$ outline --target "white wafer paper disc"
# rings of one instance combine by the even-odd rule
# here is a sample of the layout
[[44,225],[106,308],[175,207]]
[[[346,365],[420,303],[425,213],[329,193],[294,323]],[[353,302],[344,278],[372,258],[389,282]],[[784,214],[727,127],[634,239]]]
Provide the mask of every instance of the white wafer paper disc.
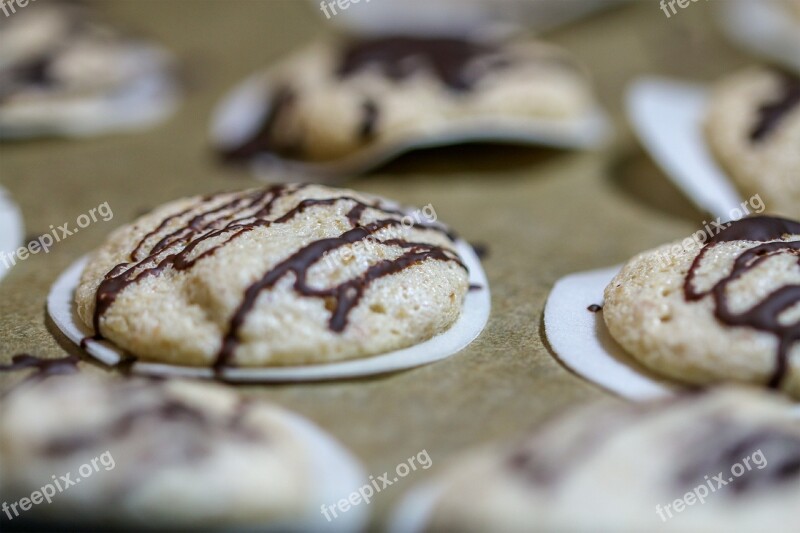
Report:
[[768,60],[781,63],[800,72],[800,19],[791,13],[788,5],[783,4],[781,0],[726,0],[718,4],[720,15],[719,20],[723,30],[730,39],[744,48]]
[[[491,298],[487,279],[477,255],[467,242],[460,240],[456,242],[456,249],[469,271],[469,284],[481,287],[467,293],[460,317],[450,329],[426,341],[411,347],[370,357],[326,364],[256,368],[227,368],[222,371],[220,379],[233,382],[275,382],[308,381],[342,379],[387,373],[419,366],[449,357],[466,347],[481,333],[488,320],[491,307]],[[59,329],[74,343],[80,345],[82,340],[95,334],[81,322],[75,309],[74,294],[88,258],[84,257],[76,262],[63,273],[52,287],[48,300],[48,312]],[[207,367],[195,367],[156,363],[135,362],[130,369],[136,373],[149,375],[197,378],[215,378],[213,370]],[[128,354],[108,341],[88,340],[85,344],[86,350],[91,356],[110,366],[118,365]]]
[[517,33],[530,32],[541,33],[611,8],[630,0],[583,0],[579,2],[565,2],[561,0],[509,0],[489,2],[485,0],[451,0],[447,1],[404,0],[400,2],[388,2],[352,1],[346,9],[321,9],[319,0],[309,0],[322,19],[349,34],[373,36],[401,34],[408,35],[452,35],[458,37],[469,36],[503,36]]
[[22,244],[24,239],[24,233],[22,216],[17,206],[6,191],[0,186],[0,253],[5,261],[0,259],[0,278],[1,280],[14,265],[11,261],[12,255]]
[[391,513],[387,529],[389,533],[424,533],[430,523],[437,503],[444,489],[440,483],[432,482],[427,482],[414,487],[403,496]]
[[637,79],[629,88],[626,95],[626,106],[629,119],[644,146],[670,179],[699,208],[724,221],[732,220],[741,209],[743,200],[730,178],[718,164],[707,145],[703,132],[702,124],[707,108],[708,92],[703,86],[662,78],[648,78]]

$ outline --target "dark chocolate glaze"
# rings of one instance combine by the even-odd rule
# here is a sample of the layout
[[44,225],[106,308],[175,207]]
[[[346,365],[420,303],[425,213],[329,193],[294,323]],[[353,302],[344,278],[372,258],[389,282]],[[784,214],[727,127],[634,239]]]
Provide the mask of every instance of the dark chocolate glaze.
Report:
[[[726,229],[710,239],[694,260],[686,276],[684,284],[684,296],[687,301],[697,301],[709,295],[713,298],[715,317],[725,325],[751,328],[774,334],[779,342],[776,366],[769,383],[770,388],[779,388],[788,370],[789,351],[795,342],[800,339],[800,323],[784,325],[779,322],[780,314],[800,302],[800,285],[786,285],[774,291],[749,310],[739,313],[731,311],[728,304],[727,291],[729,285],[772,256],[780,254],[796,255],[800,264],[800,241],[781,241],[785,236],[800,234],[800,223],[776,217],[760,216],[732,222]],[[695,289],[693,283],[695,275],[709,249],[720,242],[751,241],[759,244],[743,251],[735,260],[730,273],[707,291],[700,292]]]
[[380,110],[374,99],[366,99],[362,104],[362,121],[359,128],[358,137],[363,141],[369,141],[373,139],[376,134]]
[[505,67],[508,63],[507,59],[499,55],[497,48],[489,45],[457,38],[436,37],[389,36],[350,42],[343,51],[341,61],[336,72],[339,77],[346,78],[371,68],[376,68],[385,76],[394,81],[400,81],[421,70],[428,70],[433,73],[451,90],[464,91],[471,89],[478,80],[478,73],[470,68],[477,59],[496,59],[486,65],[492,68]]
[[755,143],[763,141],[775,130],[789,113],[800,104],[800,77],[788,72],[782,71],[780,73],[782,81],[782,91],[780,95],[776,100],[765,103],[758,110],[758,119],[750,134],[751,141]]
[[[676,485],[682,490],[704,484],[709,479],[722,473],[724,481],[730,484],[726,486],[732,496],[745,495],[761,489],[769,490],[785,483],[796,482],[800,477],[800,435],[770,426],[747,428],[734,421],[721,419],[711,419],[696,441],[679,455],[685,462],[677,472]],[[732,469],[737,463],[746,469],[739,477],[732,477]],[[752,457],[759,452],[763,455],[763,459]],[[751,468],[744,463],[746,458]]]
[[204,413],[181,403],[171,400],[146,409],[129,411],[114,420],[101,431],[95,433],[81,432],[51,440],[43,450],[46,455],[55,456],[69,455],[92,446],[100,439],[114,439],[127,437],[131,434],[137,423],[149,418],[155,419],[166,422],[182,422],[202,426],[209,422]]
[[54,80],[49,74],[49,69],[55,57],[50,55],[43,55],[1,71],[0,72],[0,102],[8,98],[17,92],[28,88],[32,86],[37,87],[44,87],[52,84]]
[[[323,300],[330,311],[329,328],[335,332],[342,332],[347,327],[349,314],[357,305],[371,283],[382,277],[398,273],[412,266],[429,260],[453,262],[467,270],[455,253],[439,246],[396,238],[378,241],[404,250],[398,258],[378,262],[356,277],[329,288],[316,288],[309,285],[307,279],[308,271],[328,254],[347,245],[376,238],[375,234],[385,228],[402,226],[403,211],[373,203],[367,204],[348,196],[319,199],[310,198],[301,201],[287,212],[276,217],[271,215],[275,202],[303,186],[278,185],[238,195],[221,203],[216,201],[218,196],[204,197],[203,202],[210,204],[208,209],[198,209],[197,205],[166,218],[134,247],[128,262],[115,266],[104,278],[97,290],[93,324],[97,340],[101,339],[101,319],[123,290],[151,276],[158,276],[167,270],[188,271],[198,262],[256,228],[286,223],[314,206],[348,203],[353,205],[345,215],[352,228],[338,236],[311,242],[272,268],[246,289],[242,302],[232,315],[214,366],[218,371],[232,363],[235,351],[240,341],[239,334],[261,293],[289,275],[294,279],[293,288],[301,296]],[[456,236],[439,223],[412,223],[415,228],[441,233],[454,241]],[[368,208],[390,216],[362,225],[361,217]]]
[[601,305],[596,304],[592,304],[587,307],[587,310],[593,313],[597,313],[599,312],[603,309]]
[[13,356],[11,364],[5,365],[0,365],[0,372],[12,372],[30,369],[36,370],[29,379],[43,379],[49,376],[71,374],[78,372],[79,357],[73,355],[55,359],[47,359],[27,354],[21,354]]
[[[56,2],[48,2],[53,6],[59,6],[60,15],[66,22],[66,30],[62,39],[58,40],[57,45],[41,53],[14,64],[0,71],[0,103],[17,93],[36,88],[49,88],[57,86],[60,82],[52,75],[51,67],[63,51],[71,46],[74,40],[86,35],[91,35],[94,27],[91,16],[84,1],[78,0],[60,0]],[[0,19],[0,31],[5,27]],[[13,19],[8,22],[13,24]]]
[[233,162],[247,160],[260,155],[272,155],[298,159],[302,157],[302,150],[301,143],[287,140],[277,133],[278,126],[295,105],[298,97],[294,90],[284,86],[277,88],[271,97],[271,102],[260,126],[247,140],[240,144],[223,150],[221,155],[224,161]]
[[484,259],[488,257],[490,252],[489,245],[485,243],[478,243],[474,242],[470,244],[479,259]]
[[[202,458],[212,450],[209,444],[201,437],[216,432],[253,442],[263,440],[262,436],[251,427],[245,424],[249,401],[245,399],[240,400],[231,416],[226,418],[215,417],[191,405],[162,394],[155,403],[146,407],[130,409],[109,421],[104,427],[92,432],[79,432],[57,437],[48,442],[42,451],[46,455],[55,457],[71,455],[93,447],[104,445],[109,441],[129,439],[141,428],[141,424],[151,420],[163,425],[180,425],[190,428],[199,435],[197,439],[185,438],[181,439],[177,446],[172,446],[175,460],[189,460]],[[114,393],[124,395],[125,390],[142,385],[134,383],[128,383]],[[159,450],[149,455],[148,460],[152,463],[158,453],[164,450]],[[159,396],[158,390],[154,390],[151,395]],[[174,465],[176,461],[167,461]]]

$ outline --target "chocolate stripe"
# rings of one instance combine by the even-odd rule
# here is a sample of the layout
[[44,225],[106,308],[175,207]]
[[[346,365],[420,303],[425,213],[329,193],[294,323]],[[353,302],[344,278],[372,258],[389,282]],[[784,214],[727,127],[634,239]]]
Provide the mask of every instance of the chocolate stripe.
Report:
[[781,72],[781,94],[773,101],[768,102],[762,105],[758,110],[758,118],[751,132],[750,137],[751,141],[755,143],[765,140],[780,124],[792,110],[800,104],[800,78],[787,72]]
[[[336,74],[343,79],[373,68],[378,69],[383,75],[394,81],[400,81],[422,70],[431,71],[451,90],[464,91],[471,89],[477,81],[477,75],[469,68],[476,60],[498,54],[499,50],[492,46],[467,40],[454,38],[391,36],[354,41],[348,44],[344,50]],[[505,67],[507,62],[497,62],[496,66]]]
[[0,372],[12,372],[30,369],[34,369],[35,373],[28,379],[43,379],[49,376],[56,375],[71,374],[78,371],[77,365],[81,358],[73,355],[55,359],[47,359],[27,354],[19,354],[12,357],[12,364],[4,365],[0,365]]
[[[684,296],[687,301],[697,301],[709,295],[713,297],[716,319],[728,326],[748,327],[773,334],[779,341],[774,372],[768,384],[772,388],[779,388],[788,371],[789,351],[794,343],[800,339],[800,322],[787,325],[781,324],[779,318],[783,312],[800,302],[800,285],[785,285],[774,291],[752,308],[740,313],[731,312],[727,295],[729,285],[746,274],[771,257],[780,254],[786,253],[797,256],[800,264],[800,241],[781,241],[786,236],[800,234],[800,223],[780,218],[762,216],[733,221],[730,226],[708,242],[693,261],[684,281]],[[735,260],[730,273],[706,291],[697,291],[693,284],[696,273],[709,250],[720,242],[749,241],[764,243],[743,251]]]

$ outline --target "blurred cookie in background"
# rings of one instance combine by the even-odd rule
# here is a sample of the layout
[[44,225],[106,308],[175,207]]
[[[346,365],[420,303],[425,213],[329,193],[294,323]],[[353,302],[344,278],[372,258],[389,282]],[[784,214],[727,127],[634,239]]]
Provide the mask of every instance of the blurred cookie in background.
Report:
[[772,523],[779,529],[793,522],[800,493],[800,423],[790,416],[786,403],[777,398],[750,390],[724,389],[648,404],[602,404],[581,408],[553,419],[514,444],[495,446],[453,461],[428,487],[427,501],[424,492],[410,493],[396,513],[397,523],[416,517],[419,531],[698,531],[703,530],[754,531]]
[[735,73],[718,82],[712,91],[705,126],[706,138],[717,160],[731,177],[745,198],[759,193],[771,212],[800,218],[800,117],[800,77],[792,73],[759,66]]
[[144,129],[165,120],[175,109],[180,98],[174,70],[174,60],[166,50],[147,41],[127,36],[101,21],[93,10],[84,3],[62,1],[46,2],[42,1],[18,8],[14,15],[0,20],[0,139],[19,139],[43,136],[82,137],[118,131]]
[[360,173],[402,152],[415,148],[475,141],[506,142],[585,148],[598,144],[606,137],[608,126],[598,107],[586,72],[565,50],[540,42],[511,42],[442,36],[393,35],[370,38],[346,38],[315,43],[261,74],[257,74],[235,89],[219,107],[211,131],[216,148],[227,162],[244,162],[265,168],[305,170],[322,174]]
[[[4,398],[0,411],[0,488],[4,524],[135,528],[164,530],[200,527],[205,530],[237,527],[315,530],[326,524],[319,512],[320,502],[332,498],[331,493],[345,493],[363,477],[358,464],[334,442],[302,418],[264,402],[241,397],[230,388],[187,381],[167,381],[104,379],[77,373],[23,385]],[[359,508],[341,520],[340,526],[357,530],[365,516]]]

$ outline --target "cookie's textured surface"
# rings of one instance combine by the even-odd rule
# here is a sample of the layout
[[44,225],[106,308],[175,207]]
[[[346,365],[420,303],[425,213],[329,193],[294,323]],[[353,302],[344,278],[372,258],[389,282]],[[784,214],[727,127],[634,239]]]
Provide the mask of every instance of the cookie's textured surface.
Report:
[[709,144],[719,161],[747,197],[758,194],[763,198],[769,211],[793,217],[800,216],[800,132],[800,80],[794,75],[761,68],[752,68],[738,73],[720,82],[712,91],[706,123],[706,133]]
[[458,319],[468,287],[468,273],[454,249],[452,237],[436,220],[432,205],[409,215],[381,199],[346,190],[315,186],[279,186],[175,201],[114,232],[88,263],[76,294],[77,311],[84,322],[121,347],[144,360],[204,366],[263,366],[326,362],[378,354],[416,344],[448,329]]
[[[112,523],[129,527],[202,526],[242,524],[261,525],[273,521],[293,519],[308,509],[311,469],[304,443],[298,442],[285,422],[286,413],[261,402],[247,400],[220,386],[179,381],[109,380],[77,375],[54,378],[19,388],[3,399],[0,411],[1,500],[12,504],[36,491],[49,491],[52,503],[45,501],[26,510],[18,507],[9,511],[17,523],[26,519],[67,520],[71,523]],[[52,483],[53,490],[41,488]]]
[[[723,390],[652,405],[591,406],[554,420],[513,446],[486,450],[454,464],[443,475],[444,493],[436,508],[429,531],[700,531],[704,530],[755,531],[774,524],[778,530],[791,528],[796,516],[796,503],[800,496],[800,424],[789,415],[788,405],[764,394],[740,390]],[[685,497],[687,501],[679,511],[674,502]],[[721,475],[722,487],[714,478]]]
[[339,159],[362,149],[436,131],[444,124],[465,119],[482,119],[520,125],[530,118],[556,119],[576,117],[588,111],[594,103],[585,75],[563,50],[540,43],[501,46],[450,38],[386,37],[356,42],[318,43],[292,57],[269,72],[270,109],[253,135],[238,145],[227,148],[226,156],[234,160],[266,155],[277,155],[288,159],[322,161]]
[[712,237],[703,247],[696,241],[669,244],[641,254],[630,260],[606,288],[603,317],[613,338],[635,359],[652,370],[685,383],[702,384],[731,381],[768,385],[781,388],[796,397],[800,397],[800,346],[795,341],[799,340],[800,268],[797,257],[800,247],[800,223],[769,217],[754,217],[735,222]]

